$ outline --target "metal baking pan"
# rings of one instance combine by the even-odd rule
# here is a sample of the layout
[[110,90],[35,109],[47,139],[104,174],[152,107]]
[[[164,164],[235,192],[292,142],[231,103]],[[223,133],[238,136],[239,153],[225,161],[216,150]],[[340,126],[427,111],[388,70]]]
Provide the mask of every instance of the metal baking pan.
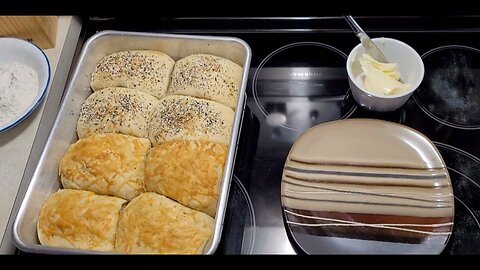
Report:
[[37,235],[36,225],[41,207],[49,196],[61,187],[58,174],[59,161],[71,144],[77,141],[76,126],[81,105],[92,92],[89,86],[91,75],[96,65],[105,55],[122,50],[147,49],[164,51],[176,61],[193,53],[208,53],[229,59],[243,67],[243,75],[235,115],[232,133],[222,180],[220,187],[213,234],[204,251],[207,255],[214,253],[220,241],[231,181],[241,125],[246,99],[246,86],[251,57],[251,48],[243,41],[236,38],[227,37],[167,34],[134,32],[110,31],[103,31],[94,35],[86,41],[82,50],[76,67],[66,89],[58,115],[36,168],[23,201],[17,214],[13,228],[13,239],[16,246],[23,251],[35,253],[66,253],[73,254],[96,253],[105,253],[87,250],[59,248],[40,245]]

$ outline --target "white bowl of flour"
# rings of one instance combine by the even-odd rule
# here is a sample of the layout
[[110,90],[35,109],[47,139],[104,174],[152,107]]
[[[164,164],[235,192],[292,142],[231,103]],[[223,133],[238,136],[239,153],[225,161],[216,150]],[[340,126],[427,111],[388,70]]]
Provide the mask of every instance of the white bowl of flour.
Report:
[[0,38],[0,132],[4,131],[13,127],[29,116],[38,106],[46,94],[50,78],[50,65],[47,57],[41,49],[32,43],[16,38]]

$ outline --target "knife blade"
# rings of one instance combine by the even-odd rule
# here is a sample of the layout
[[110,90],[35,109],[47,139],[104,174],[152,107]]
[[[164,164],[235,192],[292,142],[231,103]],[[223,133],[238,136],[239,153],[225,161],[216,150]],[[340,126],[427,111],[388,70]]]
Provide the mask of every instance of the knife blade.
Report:
[[344,16],[345,19],[349,24],[352,29],[356,35],[360,40],[365,49],[365,52],[371,56],[371,57],[380,62],[387,63],[388,63],[388,61],[385,56],[378,48],[369,37],[358,24],[353,18],[352,16],[348,15],[349,16]]

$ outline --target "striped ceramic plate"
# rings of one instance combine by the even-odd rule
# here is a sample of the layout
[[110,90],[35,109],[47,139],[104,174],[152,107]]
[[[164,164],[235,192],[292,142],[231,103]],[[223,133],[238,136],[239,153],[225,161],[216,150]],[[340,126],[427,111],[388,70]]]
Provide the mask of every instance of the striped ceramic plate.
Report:
[[452,231],[454,208],[454,199],[449,175],[444,162],[438,151],[429,139],[413,129],[395,123],[370,119],[347,119],[321,124],[305,132],[292,147],[287,158],[283,172],[281,190],[285,221],[291,237],[302,250],[309,253],[440,253],[445,246]]

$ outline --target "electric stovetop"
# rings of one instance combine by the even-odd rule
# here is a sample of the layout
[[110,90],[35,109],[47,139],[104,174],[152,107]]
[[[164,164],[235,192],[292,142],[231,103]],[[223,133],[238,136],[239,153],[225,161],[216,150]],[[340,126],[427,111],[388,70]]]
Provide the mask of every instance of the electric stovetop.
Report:
[[221,254],[240,254],[303,253],[290,238],[283,220],[280,196],[280,184],[284,162],[292,144],[308,128],[327,121],[350,118],[376,118],[406,125],[419,131],[432,140],[446,162],[453,186],[455,198],[455,212],[453,232],[442,254],[469,254],[480,253],[480,146],[480,43],[480,33],[474,26],[480,26],[480,17],[425,18],[419,17],[365,17],[356,19],[372,37],[389,37],[401,40],[412,46],[422,56],[425,66],[425,77],[421,86],[402,108],[390,113],[371,113],[357,106],[350,93],[345,67],[347,54],[359,42],[342,17],[314,18],[160,18],[143,20],[126,18],[90,18],[85,27],[85,39],[100,30],[117,30],[231,36],[245,40],[252,48],[252,59],[247,89],[248,96],[238,153],[221,243],[216,253]]

